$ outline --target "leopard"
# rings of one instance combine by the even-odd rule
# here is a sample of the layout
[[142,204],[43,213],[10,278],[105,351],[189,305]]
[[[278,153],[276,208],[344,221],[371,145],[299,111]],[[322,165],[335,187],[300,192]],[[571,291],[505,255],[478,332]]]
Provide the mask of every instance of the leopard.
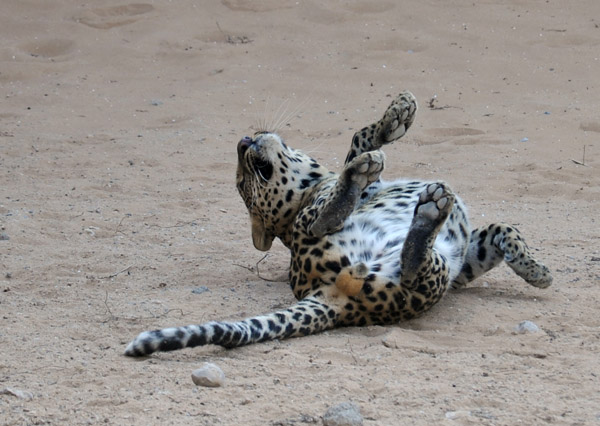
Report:
[[472,229],[464,203],[444,181],[425,181],[414,179],[385,180],[381,178],[386,158],[381,148],[402,138],[414,122],[418,108],[415,95],[405,90],[392,101],[380,120],[354,133],[341,173],[332,172],[304,152],[289,147],[277,132],[262,130],[241,139],[237,145],[236,186],[249,214],[252,243],[260,251],[269,251],[276,238],[290,251],[289,286],[298,302],[287,308],[237,321],[210,321],[206,323],[141,332],[125,349],[125,355],[134,357],[147,356],[155,352],[210,345],[232,348],[262,342],[310,335],[338,327],[379,325],[386,326],[419,317],[439,302],[451,288],[461,288],[503,262],[530,285],[542,289],[551,285],[553,279],[550,269],[536,259],[518,228],[506,223],[494,223]]

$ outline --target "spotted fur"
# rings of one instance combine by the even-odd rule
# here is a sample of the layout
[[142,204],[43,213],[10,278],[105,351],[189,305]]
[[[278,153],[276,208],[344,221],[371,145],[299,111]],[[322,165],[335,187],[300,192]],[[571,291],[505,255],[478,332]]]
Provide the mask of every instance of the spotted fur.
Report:
[[544,288],[551,284],[552,277],[547,267],[535,260],[517,229],[506,224],[494,224],[471,231],[464,205],[445,183],[410,180],[381,181],[385,158],[381,147],[402,137],[413,122],[418,107],[411,92],[404,92],[392,102],[381,120],[359,131],[354,136],[341,174],[333,173],[302,152],[288,147],[276,133],[262,132],[242,139],[238,145],[237,187],[248,209],[254,246],[261,251],[269,250],[274,239],[278,237],[291,252],[290,287],[299,302],[288,309],[235,322],[216,322],[144,332],[131,342],[124,353],[130,356],[143,356],[158,351],[166,351],[209,344],[230,348],[263,341],[311,334],[339,326],[362,326],[370,324],[390,324],[417,317],[439,301],[451,286],[459,287],[478,277],[504,260],[516,273],[533,286]]

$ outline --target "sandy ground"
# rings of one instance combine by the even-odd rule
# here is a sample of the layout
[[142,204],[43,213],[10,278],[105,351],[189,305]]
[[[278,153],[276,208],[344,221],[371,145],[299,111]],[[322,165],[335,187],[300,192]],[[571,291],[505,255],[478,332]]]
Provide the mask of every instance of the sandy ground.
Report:
[[[600,86],[600,1],[559,1],[334,1],[242,0],[129,3],[93,0],[2,0],[0,24],[0,388],[26,392],[22,395],[0,394],[0,424],[164,424],[283,425],[319,424],[326,408],[346,400],[359,405],[366,425],[484,424],[489,425],[600,424],[600,320],[598,314],[600,270]],[[265,260],[252,246],[247,214],[234,186],[236,142],[263,122],[277,127],[290,145],[307,151],[334,170],[339,170],[353,131],[379,118],[394,95],[407,87],[422,104],[417,121],[403,141],[387,148],[387,175],[447,180],[469,205],[474,226],[502,220],[517,225],[555,276],[555,284],[545,291],[528,286],[504,266],[447,297],[423,318],[396,326],[341,329],[314,336],[229,350],[209,347],[158,355],[139,361],[121,356],[125,344],[142,330],[221,319],[237,319],[286,306],[294,301],[286,283],[287,251],[278,243]],[[213,389],[195,387],[189,373],[206,361],[217,363],[227,374],[225,386]],[[516,334],[514,326],[527,319],[541,327],[538,333]]]

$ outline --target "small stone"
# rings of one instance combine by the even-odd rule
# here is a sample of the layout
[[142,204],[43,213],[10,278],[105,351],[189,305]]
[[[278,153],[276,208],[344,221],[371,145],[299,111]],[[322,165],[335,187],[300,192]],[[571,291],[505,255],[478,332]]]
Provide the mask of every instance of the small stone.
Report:
[[458,411],[449,411],[445,413],[445,415],[446,419],[450,420],[454,420],[467,418],[471,417],[471,411],[464,410],[460,410]]
[[1,390],[0,391],[0,395],[4,394],[5,395],[10,395],[16,397],[20,399],[29,400],[33,399],[33,395],[31,392],[25,391],[20,390],[8,387],[5,388]]
[[359,426],[363,425],[363,418],[357,405],[352,402],[344,402],[329,408],[323,416],[323,426]]
[[192,380],[197,386],[212,387],[219,387],[223,385],[225,380],[225,375],[223,371],[216,365],[211,363],[204,363],[202,367],[193,371],[192,374]]
[[1,234],[0,232],[0,241],[5,241],[10,240],[10,238],[7,233],[2,232]]
[[538,332],[540,330],[538,326],[534,323],[530,321],[526,320],[518,324],[515,329],[517,333],[521,334]]
[[201,287],[197,287],[193,289],[192,288],[192,293],[195,294],[201,294],[207,292],[211,291],[210,290],[208,287],[204,286],[199,286]]
[[501,331],[499,327],[497,326],[492,326],[483,331],[483,335],[487,337],[496,335],[501,334]]
[[522,138],[520,141],[522,142],[526,142],[530,140],[526,137]]

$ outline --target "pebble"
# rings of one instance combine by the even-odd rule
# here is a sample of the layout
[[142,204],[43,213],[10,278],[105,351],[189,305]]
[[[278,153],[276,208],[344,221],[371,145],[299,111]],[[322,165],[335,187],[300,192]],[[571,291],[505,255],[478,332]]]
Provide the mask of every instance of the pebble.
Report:
[[10,395],[16,397],[20,399],[29,400],[33,399],[34,395],[30,392],[12,388],[8,387],[5,388],[1,390],[0,391],[0,396],[1,394]]
[[9,238],[8,234],[4,233],[0,233],[0,241],[5,241],[10,240],[10,236]]
[[363,425],[363,418],[360,412],[360,408],[352,402],[344,402],[329,408],[323,416],[323,426],[359,426]]
[[501,332],[500,327],[496,326],[492,326],[483,331],[483,335],[487,337],[496,335],[501,334]]
[[219,387],[223,385],[225,380],[225,375],[221,368],[216,365],[212,363],[204,363],[202,367],[193,371],[191,377],[192,375],[192,380],[197,386],[212,387]]
[[201,294],[207,292],[211,291],[210,290],[208,287],[204,286],[199,286],[201,287],[197,287],[193,289],[192,288],[192,293],[195,294]]
[[450,420],[454,420],[467,418],[471,417],[471,411],[464,410],[460,410],[458,411],[449,411],[445,413],[445,415],[446,419]]
[[539,331],[540,330],[538,326],[534,323],[530,321],[526,320],[518,324],[515,328],[516,332],[520,334],[530,333],[534,333]]
[[522,138],[520,141],[522,142],[526,142],[530,140],[526,137]]

